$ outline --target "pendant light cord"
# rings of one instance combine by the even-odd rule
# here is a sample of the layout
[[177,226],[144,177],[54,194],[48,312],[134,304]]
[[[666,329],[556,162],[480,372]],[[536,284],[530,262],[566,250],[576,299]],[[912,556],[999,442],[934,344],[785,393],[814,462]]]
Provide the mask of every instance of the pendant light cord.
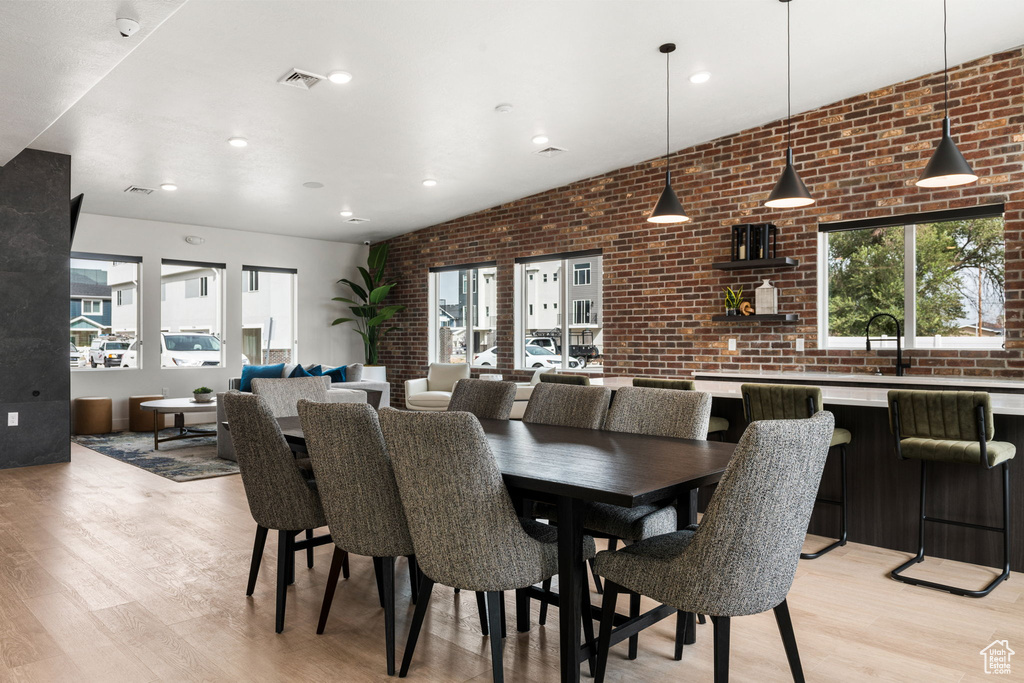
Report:
[[668,178],[669,169],[670,147],[670,71],[669,62],[671,52],[666,52],[666,177]]
[[949,90],[948,81],[948,55],[947,42],[948,38],[947,33],[947,1],[943,0],[943,42],[944,64],[944,117],[948,119],[948,94]]
[[792,131],[791,94],[791,43],[790,20],[790,2],[786,2],[787,16],[787,147],[791,148]]

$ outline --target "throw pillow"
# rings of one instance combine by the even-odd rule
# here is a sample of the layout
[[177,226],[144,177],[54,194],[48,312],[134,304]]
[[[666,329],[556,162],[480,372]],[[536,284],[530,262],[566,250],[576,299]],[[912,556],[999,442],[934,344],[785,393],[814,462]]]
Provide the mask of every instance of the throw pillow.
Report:
[[239,390],[245,392],[252,392],[251,382],[253,378],[280,378],[284,369],[284,363],[273,365],[244,365],[242,368],[242,375]]
[[311,376],[317,377],[318,376],[323,376],[322,366],[318,364],[319,365],[310,365],[304,367],[305,371]]
[[331,378],[332,383],[341,382],[346,382],[346,366],[339,366],[323,373]]
[[288,377],[291,378],[312,377],[313,375],[304,369],[301,365],[297,365]]

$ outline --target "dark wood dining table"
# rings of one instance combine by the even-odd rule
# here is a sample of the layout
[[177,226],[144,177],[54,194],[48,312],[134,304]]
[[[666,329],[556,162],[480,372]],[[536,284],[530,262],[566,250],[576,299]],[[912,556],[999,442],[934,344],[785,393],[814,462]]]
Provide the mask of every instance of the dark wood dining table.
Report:
[[[581,645],[581,594],[586,576],[583,555],[583,508],[587,502],[601,502],[627,507],[663,502],[677,505],[679,529],[697,522],[697,489],[718,481],[733,453],[735,444],[533,424],[514,420],[480,420],[511,495],[556,503],[558,514],[560,669],[563,683],[580,681],[580,663],[589,657],[590,645]],[[282,431],[294,451],[305,451],[305,440],[298,418],[279,418]],[[695,628],[686,629],[691,638]]]

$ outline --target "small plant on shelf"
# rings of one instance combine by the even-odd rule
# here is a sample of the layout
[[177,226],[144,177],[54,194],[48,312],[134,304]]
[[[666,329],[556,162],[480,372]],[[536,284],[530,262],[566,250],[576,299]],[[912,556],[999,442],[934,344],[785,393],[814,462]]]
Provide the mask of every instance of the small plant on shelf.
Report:
[[737,315],[740,305],[743,300],[742,296],[743,292],[743,288],[734,289],[730,287],[724,288],[725,294],[725,307],[727,315]]
[[194,400],[197,402],[209,402],[213,394],[213,390],[205,386],[202,386],[194,390]]

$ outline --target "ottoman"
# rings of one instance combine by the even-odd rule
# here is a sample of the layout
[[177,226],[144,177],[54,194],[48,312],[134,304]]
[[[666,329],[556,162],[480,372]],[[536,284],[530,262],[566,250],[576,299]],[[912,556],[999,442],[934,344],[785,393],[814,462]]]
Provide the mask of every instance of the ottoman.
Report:
[[150,411],[145,411],[140,408],[141,402],[158,400],[162,399],[163,395],[138,395],[129,397],[129,430],[135,432],[152,432],[154,428],[154,419],[161,419],[160,427],[164,428],[166,423],[163,415]]
[[74,400],[74,433],[80,435],[112,433],[112,402],[110,397],[81,397]]

